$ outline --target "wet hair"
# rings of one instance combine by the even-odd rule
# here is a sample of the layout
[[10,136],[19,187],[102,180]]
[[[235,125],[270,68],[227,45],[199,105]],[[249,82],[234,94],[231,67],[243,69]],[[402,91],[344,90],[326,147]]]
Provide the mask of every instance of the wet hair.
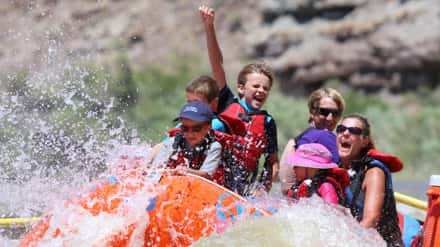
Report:
[[[311,114],[315,114],[318,110],[321,99],[325,98],[329,98],[333,100],[336,104],[341,114],[341,116],[345,109],[345,102],[341,94],[336,90],[332,88],[321,88],[314,91],[309,95],[308,102],[309,113]],[[312,120],[312,117],[310,115],[309,120],[309,124]]]
[[[243,85],[243,86],[246,84],[247,80],[247,75],[250,74],[254,73],[261,74],[265,75],[269,80],[270,84],[270,86],[272,86],[274,77],[272,71],[268,65],[266,63],[262,62],[258,62],[256,63],[252,63],[248,64],[242,68],[238,75],[237,82],[238,86]],[[243,98],[243,95],[239,94],[239,98]]]
[[209,76],[202,75],[192,80],[187,84],[186,88],[186,92],[189,93],[193,93],[202,97],[206,99],[209,103],[213,101],[215,98],[219,96],[219,91],[220,91],[216,81],[212,78]]
[[363,157],[370,149],[375,149],[374,139],[373,138],[371,134],[371,129],[370,124],[367,118],[366,117],[359,114],[350,114],[345,116],[344,116],[341,121],[345,120],[346,119],[351,119],[353,118],[359,120],[362,124],[362,136],[367,137],[369,138],[369,142],[367,146],[362,149],[360,153]]

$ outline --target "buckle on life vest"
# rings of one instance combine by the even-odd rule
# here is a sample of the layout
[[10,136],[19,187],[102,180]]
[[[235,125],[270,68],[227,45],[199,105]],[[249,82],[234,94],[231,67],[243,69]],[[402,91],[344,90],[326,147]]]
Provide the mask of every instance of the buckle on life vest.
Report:
[[244,121],[246,122],[250,122],[251,120],[251,119],[248,114],[244,113],[238,113],[238,117]]

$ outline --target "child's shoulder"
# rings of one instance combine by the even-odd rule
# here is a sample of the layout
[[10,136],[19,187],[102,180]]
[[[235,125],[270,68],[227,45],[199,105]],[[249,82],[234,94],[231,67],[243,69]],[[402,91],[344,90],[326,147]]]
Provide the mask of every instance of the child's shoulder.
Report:
[[226,108],[233,103],[238,101],[236,97],[234,95],[232,91],[227,84],[220,90],[219,96],[218,107],[218,113],[220,113],[226,110]]

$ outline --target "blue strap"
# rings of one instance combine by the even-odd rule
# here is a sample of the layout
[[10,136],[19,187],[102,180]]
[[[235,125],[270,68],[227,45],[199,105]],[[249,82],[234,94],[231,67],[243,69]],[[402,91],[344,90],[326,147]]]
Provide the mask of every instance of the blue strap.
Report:
[[393,188],[392,179],[391,173],[387,165],[386,165],[380,161],[375,159],[373,159],[371,163],[370,161],[369,168],[374,167],[378,167],[385,171],[385,176],[386,174],[388,184],[387,185],[389,189],[391,189]]

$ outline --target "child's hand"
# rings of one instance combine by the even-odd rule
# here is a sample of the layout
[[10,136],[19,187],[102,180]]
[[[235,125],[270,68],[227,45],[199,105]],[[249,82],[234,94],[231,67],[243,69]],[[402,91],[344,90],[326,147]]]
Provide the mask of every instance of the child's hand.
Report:
[[206,25],[213,25],[214,21],[215,13],[213,9],[207,6],[203,5],[198,8],[200,9],[198,9],[203,22]]
[[185,167],[181,166],[177,166],[175,169],[171,169],[170,171],[172,175],[186,175],[188,173],[188,169]]

